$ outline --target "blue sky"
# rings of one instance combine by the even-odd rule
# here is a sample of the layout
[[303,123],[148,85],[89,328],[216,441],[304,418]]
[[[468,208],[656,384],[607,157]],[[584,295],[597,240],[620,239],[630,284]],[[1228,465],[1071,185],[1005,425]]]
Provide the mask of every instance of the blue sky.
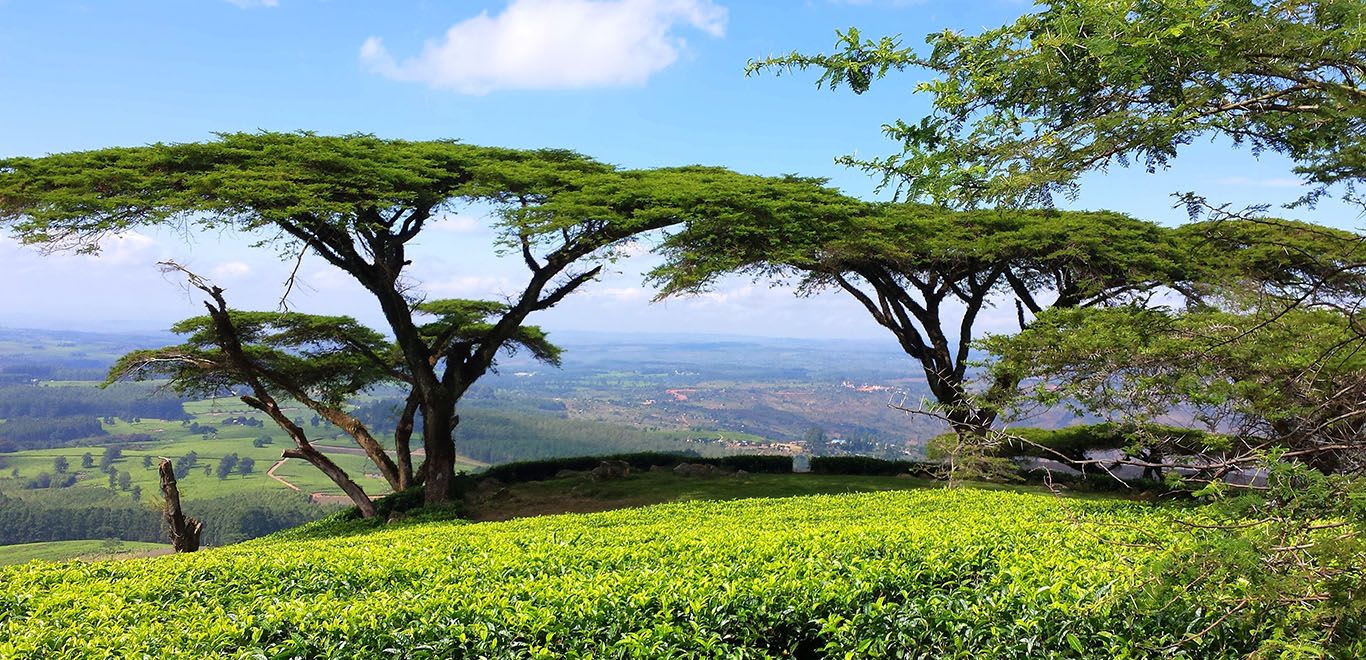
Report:
[[[813,75],[743,77],[746,60],[775,53],[828,50],[836,28],[858,26],[870,35],[903,34],[908,44],[920,44],[925,33],[950,28],[972,32],[1010,20],[1030,7],[1014,0],[740,2],[736,0],[557,0],[374,2],[331,0],[132,0],[125,2],[0,0],[0,155],[31,155],[108,146],[208,139],[213,131],[306,129],[323,133],[366,132],[399,139],[458,138],[471,143],[519,147],[567,147],[628,168],[702,163],[762,174],[798,173],[826,177],[851,194],[873,197],[872,180],[832,163],[837,154],[886,154],[880,124],[925,113],[925,100],[908,92],[920,74],[906,73],[861,96],[815,89]],[[112,242],[100,258],[43,254],[0,240],[9,276],[0,280],[0,326],[84,329],[159,329],[198,311],[195,299],[153,267],[161,258],[174,258],[216,278],[238,307],[274,308],[287,269],[271,252],[249,248],[241,236],[143,232]],[[645,256],[619,261],[602,281],[534,320],[551,330],[674,331],[779,336],[882,338],[885,334],[852,303],[835,294],[797,300],[789,290],[740,279],[724,282],[712,295],[653,304],[639,274],[652,262]],[[1173,224],[1185,219],[1168,195],[1190,189],[1233,204],[1289,201],[1299,194],[1287,164],[1215,143],[1194,145],[1166,172],[1119,171],[1090,177],[1073,207],[1117,210]],[[494,297],[518,289],[520,263],[491,256],[491,234],[474,214],[450,219],[421,239],[413,274],[433,296]],[[296,310],[350,314],[377,324],[380,319],[361,290],[315,259],[302,267],[304,286],[290,298]],[[1354,229],[1361,219],[1351,210],[1328,203],[1311,220]],[[1005,329],[1012,313],[1003,313],[986,324]]]

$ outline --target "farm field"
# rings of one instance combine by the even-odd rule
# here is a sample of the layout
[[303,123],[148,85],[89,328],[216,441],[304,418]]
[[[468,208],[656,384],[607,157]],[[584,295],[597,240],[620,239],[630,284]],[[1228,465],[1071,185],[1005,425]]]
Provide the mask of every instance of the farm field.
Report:
[[164,544],[126,541],[81,540],[34,543],[0,546],[0,565],[23,564],[32,561],[59,562],[76,559],[93,560],[141,556],[152,553],[170,552],[170,546]]
[[[173,460],[194,451],[198,458],[195,468],[180,480],[183,500],[190,501],[223,497],[245,492],[292,490],[286,482],[307,493],[318,493],[324,496],[339,496],[343,494],[325,475],[299,459],[287,459],[275,472],[277,480],[267,474],[290,443],[273,424],[261,426],[222,423],[226,417],[264,420],[264,416],[235,401],[225,400],[187,402],[184,407],[192,420],[176,421],[144,418],[134,422],[118,419],[101,425],[112,436],[133,436],[150,438],[132,443],[118,442],[122,456],[111,463],[114,470],[130,474],[130,487],[139,486],[145,500],[152,501],[159,497],[156,463],[161,456]],[[65,457],[71,472],[79,476],[74,488],[109,488],[108,478],[98,467],[105,445],[34,449],[4,454],[5,468],[0,474],[11,482],[6,490],[12,497],[25,495],[16,485],[41,472],[52,472],[55,458]],[[316,438],[317,443],[363,487],[380,495],[388,487],[365,456],[356,452],[350,438],[326,431]],[[220,459],[229,454],[237,454],[239,458],[251,458],[256,464],[249,474],[233,473],[221,480],[214,471]],[[217,431],[209,436],[189,431],[190,423],[214,427]],[[83,469],[82,456],[90,452],[97,466]],[[461,469],[474,470],[484,464],[463,459]],[[272,443],[257,447],[252,442],[263,436],[271,437]],[[144,463],[145,456],[152,459],[150,466]]]
[[1202,587],[1158,604],[1143,590],[1143,570],[1182,550],[1168,511],[1128,502],[1081,500],[1007,491],[919,489],[873,493],[672,503],[631,510],[481,523],[417,518],[384,526],[331,519],[239,545],[193,554],[123,562],[40,564],[0,569],[0,656],[70,658],[109,654],[169,657],[474,657],[809,657],[900,657],[910,648],[931,657],[1148,657],[1240,657],[1295,614],[1286,610],[1227,616]]

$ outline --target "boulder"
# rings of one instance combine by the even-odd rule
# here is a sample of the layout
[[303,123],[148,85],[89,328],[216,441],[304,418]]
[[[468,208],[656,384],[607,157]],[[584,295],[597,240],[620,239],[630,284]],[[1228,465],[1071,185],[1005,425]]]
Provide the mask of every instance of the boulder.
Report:
[[630,471],[630,465],[626,461],[616,460],[602,461],[597,467],[592,470],[590,474],[594,481],[603,481],[621,479],[629,475]]
[[704,464],[692,463],[681,463],[673,469],[674,474],[685,477],[709,477],[716,476],[720,471],[716,466]]
[[500,497],[504,496],[508,493],[507,489],[502,481],[496,478],[487,478],[480,481],[473,490],[471,494],[471,498],[474,502],[479,503],[491,501]]
[[561,469],[555,474],[553,478],[556,479],[575,477],[581,476],[584,472],[580,470]]

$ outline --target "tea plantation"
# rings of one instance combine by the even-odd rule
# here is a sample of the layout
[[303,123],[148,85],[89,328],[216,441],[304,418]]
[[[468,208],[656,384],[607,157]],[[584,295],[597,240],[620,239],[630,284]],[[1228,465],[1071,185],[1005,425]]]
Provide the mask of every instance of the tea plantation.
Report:
[[1163,510],[1126,502],[1064,499],[1044,495],[963,489],[678,503],[588,515],[564,515],[479,524],[417,518],[379,526],[333,519],[246,543],[194,554],[128,561],[0,567],[0,657],[458,658],[462,657],[1237,657],[1250,652],[1296,613],[1285,608],[1226,613],[1203,584],[1178,595],[1149,596],[1146,569],[1179,550],[1182,540]]

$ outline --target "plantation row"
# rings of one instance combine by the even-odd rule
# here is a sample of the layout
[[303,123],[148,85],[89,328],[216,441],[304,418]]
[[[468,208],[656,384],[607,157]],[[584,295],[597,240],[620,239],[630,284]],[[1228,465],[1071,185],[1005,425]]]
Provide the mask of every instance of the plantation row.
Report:
[[489,524],[411,520],[380,527],[334,519],[228,548],[135,562],[40,564],[0,569],[0,657],[385,657],[907,657],[1236,657],[1294,625],[1294,608],[1249,606],[1233,611],[1221,605],[1238,598],[1238,581],[1211,577],[1189,590],[1155,589],[1144,570],[1180,553],[1189,536],[1174,532],[1166,513],[1127,503],[1068,500],[1038,495],[967,490],[925,490],[908,492],[674,504],[600,514],[555,516]]

